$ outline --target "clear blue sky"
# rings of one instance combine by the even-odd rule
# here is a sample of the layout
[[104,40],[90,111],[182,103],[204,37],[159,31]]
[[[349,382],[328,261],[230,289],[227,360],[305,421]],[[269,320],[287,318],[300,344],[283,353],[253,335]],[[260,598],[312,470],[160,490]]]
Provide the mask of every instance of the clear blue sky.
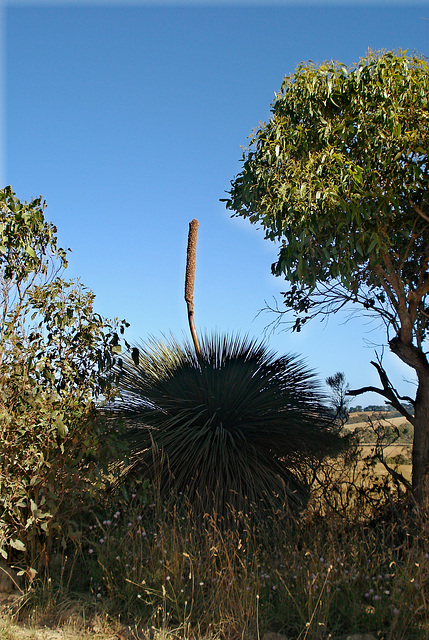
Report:
[[[429,3],[322,3],[252,2],[185,3],[55,2],[40,3],[11,0],[0,6],[2,28],[7,40],[2,59],[4,74],[4,185],[10,184],[22,200],[42,194],[47,201],[46,217],[57,225],[61,246],[72,248],[68,277],[78,277],[96,293],[96,310],[106,317],[126,318],[131,324],[128,335],[132,341],[171,332],[179,337],[188,330],[183,291],[188,223],[193,218],[200,220],[195,296],[195,317],[198,330],[240,331],[259,338],[274,316],[256,313],[282,291],[286,283],[270,275],[270,266],[276,256],[276,247],[263,239],[263,232],[245,221],[231,218],[220,201],[240,167],[241,150],[253,128],[269,117],[269,108],[285,74],[292,72],[301,61],[335,59],[351,65],[370,49],[407,49],[429,54]],[[343,325],[344,317],[332,317],[326,327],[316,320],[299,334],[277,333],[268,337],[271,348],[279,353],[299,353],[322,378],[342,370],[353,387],[378,383],[369,363],[374,357],[374,346],[386,342],[384,333],[360,318]],[[384,364],[403,392],[412,393],[401,381],[413,373],[387,353]],[[382,398],[369,394],[355,403],[382,403]]]

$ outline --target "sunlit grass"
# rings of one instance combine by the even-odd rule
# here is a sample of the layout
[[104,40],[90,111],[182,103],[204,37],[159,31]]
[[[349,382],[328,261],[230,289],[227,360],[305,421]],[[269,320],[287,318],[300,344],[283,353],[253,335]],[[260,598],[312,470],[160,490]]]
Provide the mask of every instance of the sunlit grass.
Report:
[[51,550],[45,572],[41,569],[18,606],[17,618],[36,615],[61,626],[76,615],[84,628],[95,616],[111,625],[122,625],[134,640],[151,637],[168,638],[227,640],[242,638],[257,640],[269,631],[283,634],[290,640],[342,640],[355,633],[368,633],[381,640],[421,640],[429,638],[429,523],[427,515],[417,514],[403,492],[369,461],[362,461],[358,445],[342,458],[325,462],[307,473],[313,474],[312,497],[305,511],[293,516],[289,511],[265,511],[265,517],[231,509],[225,514],[203,511],[182,493],[169,501],[157,488],[139,480],[106,497],[105,503],[87,512],[81,523],[74,523],[78,532],[73,546]]
[[82,528],[82,536],[72,555],[63,558],[62,569],[53,570],[48,580],[40,578],[33,585],[33,605],[38,592],[38,606],[65,608],[74,597],[85,603],[87,617],[101,610],[111,619],[132,625],[135,634],[142,635],[150,628],[182,638],[214,636],[219,638],[260,637],[267,631],[281,632],[291,639],[342,639],[353,633],[371,633],[377,638],[410,640],[427,638],[429,633],[427,594],[429,590],[429,528],[427,520],[416,521],[404,511],[402,521],[380,517],[358,522],[334,513],[322,516],[310,511],[297,520],[275,514],[258,523],[246,514],[233,512],[227,521],[235,525],[226,527],[223,519],[214,514],[196,515],[187,503],[165,506],[153,499],[147,488],[140,495],[132,494],[128,500],[110,504]]

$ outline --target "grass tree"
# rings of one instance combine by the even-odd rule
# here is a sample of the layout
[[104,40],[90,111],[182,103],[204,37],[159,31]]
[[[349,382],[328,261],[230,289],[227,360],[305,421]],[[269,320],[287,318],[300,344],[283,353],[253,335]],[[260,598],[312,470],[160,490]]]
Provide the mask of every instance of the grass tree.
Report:
[[134,349],[134,357],[124,361],[120,387],[120,399],[114,404],[114,413],[122,418],[126,426],[126,436],[131,446],[131,458],[126,473],[158,480],[162,491],[175,494],[182,492],[195,504],[196,499],[201,500],[204,508],[213,508],[223,514],[228,503],[239,510],[248,504],[271,507],[286,503],[293,509],[302,508],[308,497],[308,489],[297,473],[310,458],[322,457],[337,450],[342,442],[327,411],[315,376],[302,361],[291,355],[276,357],[263,343],[236,336],[222,336],[214,334],[200,339],[200,353],[188,342],[180,344],[172,338],[168,341],[150,341]]
[[300,360],[290,355],[278,358],[268,350],[264,343],[237,336],[207,335],[200,340],[195,327],[193,295],[194,291],[198,221],[194,219],[189,226],[185,288],[185,298],[192,341],[179,344],[173,337],[168,341],[151,341],[133,348],[130,357],[123,362],[119,388],[120,394],[113,407],[113,413],[122,418],[126,426],[126,436],[131,448],[130,463],[124,473],[148,477],[159,486],[163,494],[184,494],[194,507],[225,514],[229,506],[237,509],[287,506],[295,510],[305,505],[310,490],[298,473],[310,458],[321,457],[340,448],[343,441],[335,431],[334,422],[326,408],[315,376]]

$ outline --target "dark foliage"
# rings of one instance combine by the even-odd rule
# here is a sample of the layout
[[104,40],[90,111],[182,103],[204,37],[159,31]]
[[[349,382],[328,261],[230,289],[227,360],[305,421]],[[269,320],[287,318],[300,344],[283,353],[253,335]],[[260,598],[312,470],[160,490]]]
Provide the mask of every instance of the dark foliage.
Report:
[[299,472],[308,460],[338,451],[343,443],[328,412],[323,405],[323,397],[314,375],[296,356],[288,355],[277,358],[264,344],[244,338],[213,335],[201,339],[201,358],[196,357],[194,348],[188,342],[180,345],[173,339],[167,342],[152,341],[139,346],[138,366],[135,349],[132,356],[124,362],[120,385],[120,397],[112,407],[113,417],[124,421],[132,455],[124,474],[144,476],[158,482],[162,492],[176,495],[181,491],[191,500],[201,499],[204,508],[214,508],[221,514],[228,503],[236,508],[278,506],[287,502],[292,509],[299,509],[307,503],[308,491]]

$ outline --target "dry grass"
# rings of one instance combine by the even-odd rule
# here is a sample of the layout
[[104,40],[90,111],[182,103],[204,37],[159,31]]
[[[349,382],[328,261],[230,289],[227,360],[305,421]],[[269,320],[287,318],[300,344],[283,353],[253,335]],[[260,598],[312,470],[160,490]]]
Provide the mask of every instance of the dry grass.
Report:
[[[411,510],[397,486],[390,482],[383,465],[371,464],[361,454],[372,448],[365,445],[343,460],[333,461],[320,470],[312,501],[299,519],[293,519],[288,512],[266,513],[263,519],[231,510],[228,522],[214,514],[197,515],[182,496],[182,504],[164,504],[143,484],[126,499],[112,496],[104,506],[92,514],[92,522],[82,522],[75,546],[52,556],[49,571],[37,575],[14,619],[31,622],[36,611],[38,624],[46,621],[58,630],[66,625],[79,635],[85,629],[102,640],[114,636],[126,640],[209,640],[258,640],[267,632],[283,633],[289,640],[343,640],[355,633],[368,633],[380,640],[427,640],[429,636],[429,520]],[[24,640],[13,627],[3,628],[0,640]],[[45,640],[81,640],[77,636],[47,636]],[[388,455],[403,453],[403,445],[395,445]],[[399,468],[408,478],[412,467],[402,464]],[[105,622],[94,628],[93,620]]]
[[[360,412],[358,413],[351,413],[350,418],[352,419],[363,414],[363,413],[367,416],[378,421],[385,426],[391,424],[397,427],[406,424],[412,426],[403,416],[388,418],[380,418],[380,412]],[[349,423],[345,425],[345,430],[354,430],[357,428],[361,429],[366,427],[368,423],[366,419],[365,421]]]
[[189,505],[164,510],[161,505],[152,506],[134,496],[129,502],[115,505],[83,529],[83,535],[72,556],[63,556],[62,570],[37,579],[33,585],[21,614],[34,610],[48,613],[53,624],[64,622],[72,600],[76,598],[88,621],[102,612],[106,619],[120,622],[135,639],[145,636],[149,629],[189,640],[208,636],[223,639],[258,638],[268,631],[283,633],[292,640],[343,640],[353,633],[371,633],[381,640],[417,640],[429,637],[427,595],[429,588],[429,524],[422,519],[418,524],[404,509],[401,521],[395,521],[388,512],[358,521],[351,512],[343,517],[333,512],[322,517],[309,511],[297,522],[285,514],[267,514],[266,520],[257,522],[249,514],[233,513],[233,526],[226,527],[218,516],[194,517]]

